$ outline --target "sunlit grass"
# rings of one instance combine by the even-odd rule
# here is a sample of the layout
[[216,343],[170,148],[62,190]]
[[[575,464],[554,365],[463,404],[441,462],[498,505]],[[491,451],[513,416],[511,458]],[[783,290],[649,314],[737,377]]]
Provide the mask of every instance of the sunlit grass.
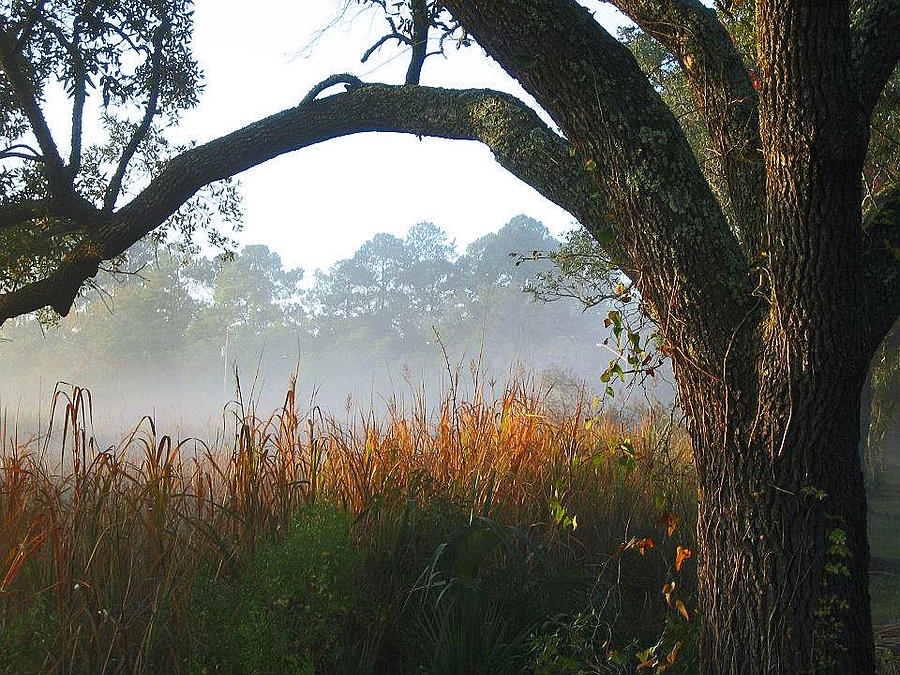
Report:
[[[463,401],[451,390],[432,415],[420,399],[406,406],[396,401],[383,416],[359,411],[354,421],[341,423],[317,409],[300,409],[291,387],[280,410],[265,417],[234,404],[227,412],[228,441],[174,440],[146,418],[115,447],[98,448],[91,435],[91,395],[81,388],[56,393],[52,427],[43,438],[16,439],[15,429],[3,428],[0,476],[0,634],[18,641],[15,654],[0,652],[0,667],[50,672],[180,672],[192,656],[189,599],[199,579],[228,578],[248,562],[261,542],[277,540],[309,505],[325,502],[353,514],[358,545],[379,560],[376,582],[406,602],[423,570],[394,571],[384,568],[405,563],[377,553],[397,546],[408,509],[446,502],[460,518],[488,512],[494,521],[515,526],[546,547],[552,571],[580,568],[583,576],[596,578],[612,569],[624,590],[611,600],[617,614],[659,616],[661,581],[674,574],[674,542],[657,523],[663,513],[680,518],[679,541],[689,543],[693,510],[692,480],[683,433],[664,416],[650,414],[628,421],[593,413],[587,400],[575,400],[564,410],[548,406],[544,391],[521,379],[489,399],[482,386]],[[658,536],[653,565],[633,563],[634,575],[621,567],[637,539]],[[641,607],[623,607],[621,597],[643,598]]]

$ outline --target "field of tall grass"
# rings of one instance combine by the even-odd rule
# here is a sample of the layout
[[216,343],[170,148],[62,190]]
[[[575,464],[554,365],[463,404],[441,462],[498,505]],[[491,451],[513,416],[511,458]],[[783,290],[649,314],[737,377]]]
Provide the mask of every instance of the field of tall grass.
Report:
[[279,411],[264,416],[237,401],[226,409],[223,431],[215,441],[172,438],[146,417],[114,447],[98,447],[92,436],[90,393],[77,387],[56,392],[51,425],[40,437],[21,439],[10,424],[0,430],[0,673],[427,673],[433,675],[536,673],[696,672],[695,563],[691,555],[695,501],[692,470],[685,436],[670,415],[648,410],[628,418],[598,412],[584,396],[556,404],[534,383],[521,379],[493,392],[475,382],[466,396],[455,385],[434,409],[420,399],[390,404],[385,415],[359,411],[342,421],[299,403],[291,386]]

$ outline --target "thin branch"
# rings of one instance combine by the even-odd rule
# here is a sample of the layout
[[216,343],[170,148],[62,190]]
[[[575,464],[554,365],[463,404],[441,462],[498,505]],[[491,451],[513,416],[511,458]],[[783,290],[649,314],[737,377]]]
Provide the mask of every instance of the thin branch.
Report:
[[153,119],[158,111],[158,104],[163,73],[162,60],[162,53],[165,34],[168,27],[165,22],[157,28],[153,40],[153,49],[150,59],[151,74],[150,74],[148,99],[143,117],[122,153],[118,166],[107,188],[104,200],[104,210],[111,214],[122,188],[122,184],[128,165],[150,129]]
[[305,105],[310,103],[316,99],[322,92],[338,84],[346,84],[349,89],[363,86],[362,81],[357,77],[353,75],[344,73],[346,74],[337,74],[330,76],[313,87],[300,102],[300,105]]
[[73,74],[74,72],[72,118],[70,138],[71,142],[69,165],[69,173],[73,180],[80,170],[82,157],[83,116],[87,95],[87,71],[85,62],[79,48],[81,39],[83,23],[87,20],[89,11],[93,7],[93,3],[87,2],[82,12],[75,21],[71,52],[73,61]]
[[899,149],[900,149],[900,141],[895,137],[887,130],[884,127],[874,122],[871,125],[872,130],[873,130],[880,136]]
[[85,18],[85,13],[91,5],[87,3],[84,12],[75,19],[72,40],[67,38],[61,28],[52,21],[43,21],[45,28],[54,35],[69,54],[72,65],[72,91],[73,103],[70,142],[70,157],[68,169],[69,176],[74,179],[80,169],[81,162],[82,140],[83,112],[87,94],[87,76],[85,63],[79,48],[81,37],[81,25]]
[[366,51],[363,55],[360,61],[362,63],[366,63],[371,56],[382,46],[391,39],[395,39],[402,44],[410,44],[409,38],[400,33],[395,32],[393,33],[384,35],[370,47]]
[[9,36],[0,30],[0,68],[5,73],[18,102],[29,121],[30,126],[44,157],[45,173],[53,189],[59,190],[66,185],[63,162],[44,115],[39,105],[36,91],[21,66],[21,56],[15,49],[15,45],[11,44]]
[[[18,143],[9,146],[0,151],[0,160],[13,157],[37,162],[43,162],[44,158],[30,145],[22,143]],[[21,151],[27,149],[27,153]]]
[[43,157],[12,151],[2,151],[0,154],[0,160],[12,158],[16,158],[31,161],[38,163],[43,163]]

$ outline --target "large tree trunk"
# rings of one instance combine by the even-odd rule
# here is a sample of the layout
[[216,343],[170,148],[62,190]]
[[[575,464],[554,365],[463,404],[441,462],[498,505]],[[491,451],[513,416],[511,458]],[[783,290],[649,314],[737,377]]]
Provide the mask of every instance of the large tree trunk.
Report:
[[[50,305],[65,315],[84,281],[169,216],[201,186],[290,151],[352,132],[394,131],[483,141],[504,166],[576,215],[634,280],[673,356],[681,399],[688,416],[700,482],[700,570],[704,674],[873,674],[873,650],[867,587],[866,502],[859,453],[860,392],[872,353],[900,311],[900,273],[895,252],[900,246],[900,188],[862,227],[860,174],[867,147],[869,118],[884,84],[900,58],[900,4],[890,0],[860,1],[851,27],[849,0],[756,0],[758,95],[746,65],[707,5],[697,0],[613,0],[679,58],[707,126],[731,195],[728,218],[717,201],[678,122],[627,51],[575,0],[445,0],[441,3],[538,102],[566,135],[559,138],[514,98],[490,92],[453,92],[414,87],[363,86],[354,77],[329,78],[298,106],[177,156],[132,202],[111,214],[79,201],[53,144],[28,79],[0,52],[11,85],[32,120],[54,199],[0,208],[0,229],[51,211],[62,221],[82,221],[85,237],[50,274],[0,296],[0,320]],[[317,95],[338,81],[353,85],[354,91],[315,101]]]
[[825,377],[794,379],[794,388],[765,387],[747,401],[739,391],[712,391],[708,384],[696,389],[691,378],[681,378],[685,407],[691,411],[691,432],[699,476],[700,609],[703,617],[701,647],[703,672],[709,675],[796,673],[871,674],[874,670],[868,587],[868,554],[864,481],[858,452],[860,379]]
[[[850,91],[850,38],[846,2],[758,1],[760,57],[760,153],[765,165],[765,190],[746,206],[764,208],[765,233],[739,241],[733,237],[673,118],[639,73],[630,54],[601,29],[591,15],[573,3],[550,0],[509,1],[449,0],[445,3],[491,54],[539,100],[584,157],[596,163],[598,189],[608,204],[618,245],[673,354],[679,394],[689,421],[700,482],[699,527],[703,673],[707,675],[873,675],[874,660],[867,577],[866,497],[858,452],[860,391],[877,336],[854,282],[863,268],[860,173],[868,139],[864,109]],[[757,166],[736,163],[732,180],[755,186]],[[685,12],[706,12],[698,2],[680,2]],[[736,214],[744,224],[760,221],[753,212]],[[740,78],[726,82],[739,97]],[[731,48],[720,40],[709,53]],[[747,248],[748,241],[764,244],[763,251]]]

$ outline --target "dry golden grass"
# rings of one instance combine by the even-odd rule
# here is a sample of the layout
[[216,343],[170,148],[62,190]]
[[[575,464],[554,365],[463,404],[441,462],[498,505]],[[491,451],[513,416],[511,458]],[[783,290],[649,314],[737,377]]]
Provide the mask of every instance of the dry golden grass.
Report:
[[[526,527],[535,536],[559,542],[560,560],[578,561],[584,547],[613,551],[666,511],[690,517],[690,471],[685,440],[678,428],[651,414],[627,424],[607,416],[594,416],[585,401],[573,401],[570,410],[550,410],[538,388],[520,380],[490,401],[476,395],[466,402],[449,393],[436,415],[428,416],[423,402],[390,406],[387,415],[362,414],[345,426],[316,410],[301,412],[291,387],[280,410],[265,418],[233,409],[228,417],[232,440],[206,445],[194,439],[175,441],[147,417],[115,447],[99,449],[91,435],[91,400],[86,389],[58,392],[54,400],[54,424],[45,437],[22,441],[4,426],[0,456],[0,615],[7,633],[30,641],[34,654],[5,654],[7,663],[28,662],[46,672],[143,673],[166,667],[176,670],[183,657],[187,599],[200,574],[223,573],[240,565],[264,537],[276,537],[305,505],[324,500],[363,516],[376,504],[384,512],[413,498],[422,502],[441,497],[477,512],[490,500],[495,519]],[[31,617],[24,627],[16,627],[20,617]],[[574,515],[579,528],[564,525]],[[0,673],[5,659],[0,647]]]

